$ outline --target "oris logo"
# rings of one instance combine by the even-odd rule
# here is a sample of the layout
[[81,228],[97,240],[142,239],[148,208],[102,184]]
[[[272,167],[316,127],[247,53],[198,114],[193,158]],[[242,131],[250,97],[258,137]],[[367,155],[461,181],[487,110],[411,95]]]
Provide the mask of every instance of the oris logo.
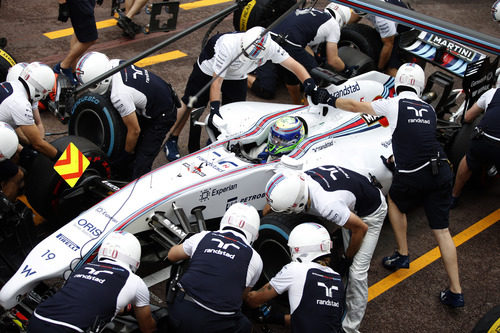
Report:
[[92,224],[85,219],[79,219],[77,223],[79,228],[83,231],[87,232],[88,233],[93,236],[97,237],[101,235],[102,231]]

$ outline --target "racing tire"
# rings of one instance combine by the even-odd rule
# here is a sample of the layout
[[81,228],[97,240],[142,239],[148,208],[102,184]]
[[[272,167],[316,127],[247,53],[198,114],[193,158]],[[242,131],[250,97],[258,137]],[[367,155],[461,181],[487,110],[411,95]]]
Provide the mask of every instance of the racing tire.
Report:
[[68,134],[86,138],[100,148],[111,159],[115,157],[124,150],[127,130],[118,112],[111,104],[109,97],[91,93],[86,93],[78,98],[73,105],[69,119],[68,128]]
[[353,66],[357,66],[357,69],[354,70],[351,76],[352,77],[377,69],[376,65],[373,59],[361,51],[354,48],[350,47],[343,46],[338,49],[338,53],[340,58],[342,59],[346,66],[350,67]]
[[476,118],[473,123],[463,123],[461,128],[455,136],[450,146],[449,151],[446,152],[448,158],[452,165],[455,172],[456,173],[460,162],[462,158],[468,150],[474,129],[481,120],[482,116]]
[[64,151],[69,143],[73,143],[78,149],[82,153],[88,158],[90,163],[86,170],[72,189],[60,175],[53,168],[54,162],[42,154],[38,154],[34,160],[32,166],[27,173],[25,191],[26,189],[26,196],[31,206],[50,223],[67,222],[99,201],[92,197],[87,195],[83,198],[79,196],[73,200],[64,200],[63,196],[68,194],[89,176],[97,176],[106,179],[110,178],[111,172],[107,157],[102,150],[93,143],[83,137],[71,136],[64,136],[50,143],[60,151]]
[[342,28],[340,39],[338,43],[338,47],[347,46],[357,49],[373,59],[374,63],[377,64],[382,46],[382,42],[379,34],[373,27],[363,24],[355,23],[357,24],[349,24]]
[[2,49],[0,49],[0,82],[4,82],[6,79],[9,68],[15,65],[16,61],[13,56],[12,57],[9,53]]

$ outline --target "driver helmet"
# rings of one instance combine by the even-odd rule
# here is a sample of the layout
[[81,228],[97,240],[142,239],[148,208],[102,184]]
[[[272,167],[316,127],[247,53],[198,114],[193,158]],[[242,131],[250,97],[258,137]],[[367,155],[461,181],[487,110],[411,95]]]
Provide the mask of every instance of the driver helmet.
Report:
[[14,129],[7,123],[0,121],[0,162],[10,158],[16,153],[18,146],[19,142],[18,137]]
[[109,234],[104,240],[98,252],[98,260],[107,259],[111,260],[124,267],[129,267],[131,271],[135,273],[140,264],[141,254],[141,246],[139,241],[133,234],[123,231],[116,231]]
[[[111,63],[109,59],[105,54],[98,52],[93,51],[85,54],[80,58],[76,66],[76,78],[80,84],[85,84],[110,70],[112,67]],[[101,95],[105,94],[112,80],[112,76],[110,76],[97,83],[93,86],[89,88],[89,91]]]
[[285,116],[278,119],[272,126],[268,136],[268,141],[267,148],[270,155],[282,155],[290,152],[305,138],[305,128],[301,120],[294,116]]
[[289,236],[288,244],[293,262],[294,261],[301,262],[301,263],[310,262],[322,256],[330,254],[333,243],[326,228],[316,223],[302,223],[293,228]]
[[421,96],[423,90],[425,86],[425,74],[422,68],[418,65],[414,63],[406,63],[400,66],[395,77],[395,89],[398,93],[398,87],[404,86],[413,89],[418,96]]
[[326,12],[330,14],[338,23],[340,27],[341,28],[346,25],[349,21],[351,17],[351,9],[348,7],[334,3],[330,3],[325,7],[324,12]]
[[273,211],[280,213],[300,213],[305,210],[308,199],[308,187],[305,178],[305,174],[301,172],[296,172],[290,171],[288,172],[275,174],[267,183],[265,193],[267,202]]
[[29,65],[28,64],[27,62],[19,62],[21,63],[17,63],[13,66],[9,68],[8,73],[6,79],[6,81],[13,82],[13,81],[17,81],[20,75],[24,68],[25,68]]
[[257,26],[250,29],[243,33],[241,39],[241,47],[243,55],[247,58],[254,61],[262,59],[264,57],[266,49],[270,46],[271,42],[271,38],[268,32],[262,27]]
[[500,22],[500,0],[496,0],[492,6],[491,11],[493,20],[497,22]]
[[224,228],[229,227],[235,228],[243,232],[248,242],[251,244],[258,238],[258,234],[260,225],[260,218],[258,213],[255,207],[242,203],[238,202],[230,206],[223,216],[221,221],[219,230],[223,230]]
[[55,75],[52,69],[48,66],[40,62],[32,62],[25,67],[20,73],[19,78],[23,80],[27,85],[29,89],[29,93],[30,99],[34,102],[39,101],[45,98],[52,90],[54,86],[55,82]]

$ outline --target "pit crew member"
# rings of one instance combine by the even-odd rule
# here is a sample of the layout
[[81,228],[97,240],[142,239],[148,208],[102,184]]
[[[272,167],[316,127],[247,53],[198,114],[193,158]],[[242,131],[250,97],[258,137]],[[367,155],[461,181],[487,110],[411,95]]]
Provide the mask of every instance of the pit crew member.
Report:
[[406,213],[411,208],[423,203],[430,227],[439,246],[449,281],[449,287],[440,293],[441,302],[452,307],[464,307],[464,299],[460,283],[456,249],[448,228],[453,174],[443,149],[436,137],[436,114],[432,106],[422,101],[420,97],[425,85],[425,74],[421,67],[413,63],[405,63],[399,69],[395,78],[395,86],[397,97],[369,102],[362,102],[345,98],[337,99],[323,90],[318,94],[320,102],[348,111],[387,117],[392,134],[392,140],[394,159],[396,172],[388,195],[389,215],[398,247],[394,254],[383,259],[383,264],[387,269],[409,268],[410,263],[408,254]]
[[171,248],[168,254],[168,260],[176,262],[190,258],[189,266],[178,282],[179,289],[172,304],[169,305],[169,327],[174,332],[251,332],[252,326],[249,320],[241,311],[242,300],[255,284],[260,276],[263,264],[259,254],[250,246],[258,236],[260,220],[257,210],[252,206],[241,203],[236,203],[229,208],[222,218],[219,231],[203,231],[194,235],[183,242]]
[[[127,129],[125,149],[111,164],[123,179],[135,179],[151,171],[153,161],[156,157],[169,130],[175,122],[177,115],[178,98],[170,84],[151,72],[135,65],[130,65],[100,82],[94,87],[89,88],[89,91],[103,95],[110,89],[110,99],[113,105],[119,113]],[[80,84],[84,84],[99,76],[120,64],[121,60],[117,59],[109,60],[105,54],[97,52],[88,52],[77,62],[76,77]]]
[[341,276],[330,267],[330,251],[333,245],[328,231],[321,225],[314,223],[301,223],[290,232],[288,243],[293,261],[284,267],[265,285],[257,291],[251,291],[244,300],[251,307],[261,306],[277,296],[287,291],[291,315],[281,315],[281,319],[278,314],[264,313],[264,321],[267,316],[273,316],[273,322],[285,324],[291,327],[291,332],[329,332],[336,333],[342,331],[341,326],[344,304],[344,291]]
[[[179,117],[166,143],[165,148],[167,159],[171,161],[180,157],[177,145],[178,136],[190,114],[191,106],[188,107],[191,97],[196,95],[214,78],[209,90],[205,90],[192,105],[193,108],[205,107],[210,101],[210,113],[208,125],[218,134],[217,126],[223,126],[223,120],[220,116],[219,109],[220,105],[245,100],[247,91],[247,74],[251,72],[269,60],[274,63],[278,63],[295,74],[304,85],[306,94],[311,94],[316,86],[306,69],[300,63],[295,60],[266,33],[263,27],[254,27],[243,33],[228,33],[215,35],[206,44],[196,62],[193,66],[193,70],[188,80],[182,101],[182,106],[179,111]],[[188,149],[192,152],[199,150],[199,131],[192,126],[190,130]]]
[[387,204],[381,191],[364,176],[356,172],[339,166],[327,165],[311,169],[303,173],[290,172],[278,173],[269,180],[266,186],[266,200],[273,211],[284,213],[299,213],[304,212],[316,216],[321,217],[342,227],[342,232],[345,250],[343,265],[337,269],[343,277],[348,271],[348,283],[346,291],[346,314],[342,324],[343,329],[347,332],[358,332],[363,317],[365,312],[368,298],[368,272],[371,261],[387,211]]
[[83,332],[87,330],[101,328],[131,303],[141,332],[154,332],[156,328],[156,323],[152,316],[149,303],[149,291],[143,280],[135,274],[140,263],[141,247],[137,238],[128,232],[113,232],[106,237],[101,246],[98,253],[98,261],[94,263],[87,263],[72,273],[61,290],[43,302],[37,307],[29,321],[28,332],[33,333],[58,332]]

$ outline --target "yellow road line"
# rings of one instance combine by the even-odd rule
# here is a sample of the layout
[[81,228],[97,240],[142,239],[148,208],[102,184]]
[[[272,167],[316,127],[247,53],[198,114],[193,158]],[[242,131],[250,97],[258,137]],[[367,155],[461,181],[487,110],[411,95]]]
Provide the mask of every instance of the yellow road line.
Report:
[[[63,29],[45,33],[43,35],[50,39],[55,39],[68,36],[71,36],[74,32],[73,28],[66,28],[68,29]],[[116,19],[107,19],[109,20],[105,20],[96,22],[97,29],[107,28],[108,27],[115,26],[117,23]]]
[[176,51],[173,51],[157,55],[145,58],[135,63],[138,66],[143,67],[171,60],[176,59],[187,56],[187,54],[182,52],[178,50],[174,50]]
[[209,6],[228,2],[232,2],[232,0],[199,0],[201,1],[196,1],[188,3],[180,4],[179,7],[185,10],[188,10],[196,8]]
[[[441,257],[441,255],[438,247],[436,247],[410,263],[410,269],[400,269],[381,280],[370,287],[368,293],[368,301],[370,301],[388,290],[394,286],[417,272]],[[500,220],[500,209],[499,209],[453,237],[455,245],[458,246],[480,233]]]

